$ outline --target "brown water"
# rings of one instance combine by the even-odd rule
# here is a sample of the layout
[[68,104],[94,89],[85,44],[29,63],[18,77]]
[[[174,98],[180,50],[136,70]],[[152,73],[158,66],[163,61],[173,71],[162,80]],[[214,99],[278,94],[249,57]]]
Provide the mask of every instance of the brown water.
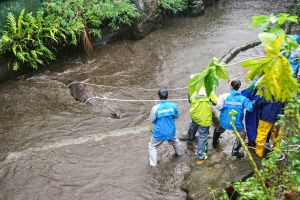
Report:
[[[6,82],[0,85],[0,161],[0,199],[185,199],[185,194],[179,188],[184,175],[189,169],[189,165],[193,157],[193,153],[188,151],[182,158],[174,158],[173,151],[167,144],[162,146],[160,150],[161,162],[157,168],[149,168],[148,163],[148,144],[150,136],[150,124],[147,120],[151,108],[156,102],[126,102],[104,101],[121,114],[121,119],[112,119],[102,114],[98,107],[90,107],[76,101],[72,98],[66,85],[49,79],[50,76],[97,84],[97,86],[90,86],[98,96],[120,99],[156,99],[156,91],[143,89],[147,88],[151,89],[166,86],[170,88],[179,88],[186,87],[190,74],[198,71],[201,67],[205,67],[213,56],[220,57],[231,48],[257,39],[257,31],[248,28],[252,15],[263,14],[285,10],[290,1],[252,0],[220,0],[216,6],[207,9],[204,16],[197,18],[175,18],[164,21],[164,28],[158,30],[139,41],[119,41],[95,49],[95,55],[86,62],[82,61],[81,55],[69,57],[50,67],[48,72]],[[179,136],[185,134],[189,126],[188,101],[177,102],[182,115],[177,124]],[[170,92],[170,98],[186,98],[187,92],[185,88]],[[238,67],[230,69],[232,76],[240,76],[241,69]],[[252,50],[240,56],[258,55],[260,50]],[[225,88],[224,83],[217,92],[223,92]],[[202,193],[208,193],[205,188]],[[107,85],[111,87],[98,86]]]

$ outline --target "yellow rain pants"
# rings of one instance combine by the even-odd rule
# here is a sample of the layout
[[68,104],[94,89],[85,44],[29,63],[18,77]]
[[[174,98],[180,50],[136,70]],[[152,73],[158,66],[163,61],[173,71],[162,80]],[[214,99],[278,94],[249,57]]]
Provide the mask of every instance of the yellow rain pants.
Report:
[[264,149],[269,131],[271,131],[271,138],[273,142],[273,146],[277,148],[280,144],[282,137],[282,132],[281,128],[277,125],[274,125],[274,123],[270,123],[262,120],[259,120],[259,122],[257,130],[256,146],[256,150],[255,151],[258,157],[263,157],[264,151]]

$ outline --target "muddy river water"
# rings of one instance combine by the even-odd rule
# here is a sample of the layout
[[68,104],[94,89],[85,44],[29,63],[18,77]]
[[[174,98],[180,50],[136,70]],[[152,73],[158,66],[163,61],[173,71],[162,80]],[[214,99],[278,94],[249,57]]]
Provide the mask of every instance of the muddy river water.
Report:
[[[188,18],[182,17],[165,20],[162,27],[140,41],[118,41],[95,49],[94,56],[86,60],[80,55],[73,55],[50,66],[48,71],[1,83],[0,92],[0,199],[149,199],[186,199],[186,194],[179,188],[184,176],[194,158],[193,153],[189,152],[179,158],[174,157],[172,148],[163,144],[160,149],[161,162],[157,168],[149,168],[148,163],[148,145],[150,134],[149,112],[156,102],[138,102],[98,101],[112,107],[121,115],[121,119],[113,119],[102,113],[99,107],[91,107],[75,101],[66,86],[59,81],[51,80],[50,77],[87,82],[99,97],[134,100],[139,99],[157,99],[156,89],[162,86],[178,89],[170,91],[170,99],[186,98],[187,94],[186,86],[191,73],[196,73],[201,67],[205,67],[213,56],[220,57],[230,49],[257,39],[257,30],[248,28],[253,15],[282,11],[289,5],[289,1],[253,0],[220,0],[216,5],[207,9],[205,15],[197,18]],[[177,135],[184,135],[189,127],[188,101],[177,102],[182,117],[177,121]],[[238,67],[230,69],[231,75],[236,76],[242,69]],[[252,50],[243,54],[245,56],[259,54],[259,51]],[[217,92],[224,92],[227,84],[222,84]],[[203,189],[203,194],[207,193],[207,189]]]

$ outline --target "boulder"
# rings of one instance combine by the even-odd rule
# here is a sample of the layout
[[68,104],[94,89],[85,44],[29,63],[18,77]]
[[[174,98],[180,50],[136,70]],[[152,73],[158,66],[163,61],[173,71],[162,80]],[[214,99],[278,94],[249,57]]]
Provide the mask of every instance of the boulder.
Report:
[[215,4],[218,0],[204,0],[204,5],[207,6],[211,6]]
[[133,0],[134,5],[135,4],[140,15],[133,23],[131,29],[131,38],[134,39],[141,39],[143,38],[151,32],[158,28],[159,22],[161,18],[160,12],[157,4],[157,0]]
[[195,17],[202,15],[205,13],[204,4],[205,3],[201,0],[188,0],[188,15]]

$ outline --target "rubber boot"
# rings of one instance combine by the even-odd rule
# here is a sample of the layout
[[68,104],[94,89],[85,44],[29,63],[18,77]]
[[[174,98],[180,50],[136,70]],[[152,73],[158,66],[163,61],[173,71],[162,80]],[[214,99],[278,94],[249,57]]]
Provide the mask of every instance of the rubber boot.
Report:
[[215,149],[219,144],[219,139],[222,133],[226,131],[225,130],[224,128],[220,126],[220,127],[214,129],[214,131],[212,145]]
[[232,156],[237,157],[235,158],[240,158],[244,157],[244,153],[240,152],[239,151],[242,146],[240,142],[239,142],[237,138],[236,137],[232,150]]

